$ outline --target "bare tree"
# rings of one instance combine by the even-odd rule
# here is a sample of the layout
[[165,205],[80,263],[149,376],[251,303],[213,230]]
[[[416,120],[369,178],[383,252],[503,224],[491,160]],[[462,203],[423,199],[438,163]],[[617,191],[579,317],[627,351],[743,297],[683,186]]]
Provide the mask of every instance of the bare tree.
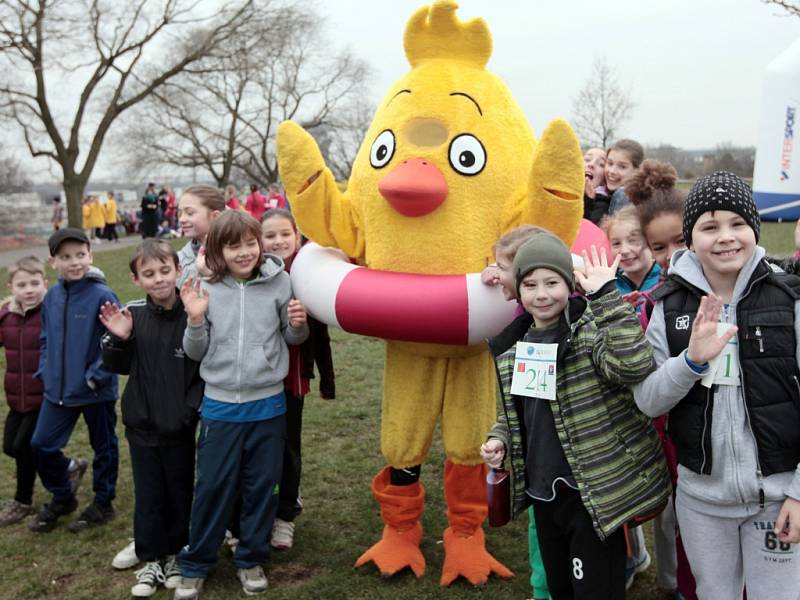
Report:
[[117,139],[135,143],[119,143],[121,159],[129,160],[140,170],[167,165],[182,168],[201,169],[210,174],[219,187],[229,183],[239,149],[236,142],[243,134],[243,116],[248,112],[263,64],[274,58],[275,48],[280,48],[281,36],[295,28],[293,21],[302,19],[302,13],[285,3],[278,5],[269,0],[260,0],[258,12],[239,28],[236,34],[221,43],[217,50],[174,78],[137,107]]
[[601,57],[594,61],[590,77],[573,101],[573,124],[583,144],[590,144],[605,148],[616,136],[621,124],[630,118],[634,103],[621,88],[614,69],[608,65],[605,59]]
[[19,161],[13,156],[4,151],[0,151],[0,192],[9,193],[26,191],[30,187],[31,183],[28,172],[21,166]]
[[344,181],[349,178],[356,155],[372,120],[374,109],[364,101],[357,100],[352,104],[338,111],[333,125],[324,124],[308,130],[317,142],[327,165],[337,180]]
[[[166,165],[189,169],[202,169],[210,174],[218,186],[222,187],[230,181],[236,150],[235,140],[241,132],[241,123],[238,115],[243,99],[246,80],[236,80],[236,71],[223,71],[206,75],[217,80],[220,87],[211,90],[192,85],[186,80],[175,80],[165,85],[132,113],[135,118],[128,119],[126,126],[115,138],[122,160],[129,161],[138,173]],[[213,92],[224,92],[230,94],[225,96]]]
[[222,44],[218,50],[201,61],[198,69],[189,68],[140,106],[126,130],[126,138],[142,141],[122,148],[125,153],[132,149],[134,164],[156,166],[166,164],[182,168],[202,168],[222,187],[236,174],[264,186],[278,179],[274,147],[276,127],[284,119],[295,119],[314,133],[329,136],[328,144],[338,161],[338,173],[346,176],[359,144],[352,144],[353,131],[363,131],[363,83],[367,75],[367,65],[347,52],[334,52],[324,39],[321,19],[302,6],[285,3],[263,6],[257,17],[242,26],[235,37]]
[[775,6],[779,7],[787,12],[791,15],[800,17],[800,2],[796,2],[788,0],[762,0],[763,3],[768,5]]
[[274,140],[277,127],[283,120],[293,119],[309,131],[324,126],[338,130],[343,129],[347,118],[337,121],[337,111],[350,111],[363,93],[362,85],[367,75],[366,64],[348,52],[343,52],[328,59],[323,57],[324,48],[316,47],[317,41],[311,36],[305,39],[297,37],[287,41],[286,52],[281,58],[266,67],[259,85],[261,96],[260,107],[245,119],[245,134],[242,138],[242,155],[236,165],[254,181],[263,184],[279,179],[274,146]]
[[213,52],[253,15],[254,0],[240,0],[224,3],[224,8],[211,8],[202,0],[140,0],[120,2],[113,0],[0,0],[0,64],[5,70],[6,78],[0,85],[0,114],[19,126],[32,157],[46,157],[58,164],[62,172],[70,225],[80,226],[80,199],[111,127],[119,116],[151,95],[174,77]]

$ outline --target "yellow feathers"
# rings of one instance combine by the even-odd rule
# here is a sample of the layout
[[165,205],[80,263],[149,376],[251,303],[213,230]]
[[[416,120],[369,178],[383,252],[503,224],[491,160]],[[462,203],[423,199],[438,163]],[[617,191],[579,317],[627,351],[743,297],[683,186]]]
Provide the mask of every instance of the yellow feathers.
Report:
[[488,61],[492,51],[492,41],[486,21],[479,18],[464,22],[460,21],[455,14],[458,4],[452,0],[436,0],[430,7],[426,6],[417,10],[407,24],[404,36],[404,44],[405,52],[411,66],[415,67],[425,60],[434,59],[447,59],[466,63],[482,69]]
[[522,110],[503,81],[485,67],[492,50],[491,34],[483,19],[458,20],[454,0],[437,0],[415,12],[406,26],[404,44],[412,68],[389,89],[377,109],[354,163],[347,189],[340,193],[313,139],[297,125],[283,124],[277,132],[278,164],[300,229],[311,239],[324,245],[335,245],[370,268],[392,271],[434,274],[458,274],[478,272],[494,260],[493,243],[506,232],[525,221],[550,229],[571,245],[582,215],[583,163],[577,139],[564,121],[555,121],[538,145]]

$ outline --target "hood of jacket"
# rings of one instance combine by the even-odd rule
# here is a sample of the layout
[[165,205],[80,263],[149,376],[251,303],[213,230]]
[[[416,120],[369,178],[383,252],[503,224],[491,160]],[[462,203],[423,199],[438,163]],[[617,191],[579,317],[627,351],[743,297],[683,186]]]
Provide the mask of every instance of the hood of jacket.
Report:
[[[264,261],[260,267],[258,275],[252,279],[244,283],[249,286],[269,282],[285,272],[285,267],[284,262],[279,256],[272,254],[264,254]],[[237,288],[241,285],[239,280],[228,274],[219,282],[229,287],[233,287]]]
[[21,304],[12,296],[8,300],[7,302],[3,301],[1,304],[8,310],[8,312],[21,316],[25,316],[26,313],[30,313],[34,311],[40,310],[41,306],[41,301],[34,306],[27,309],[27,310],[23,308]]
[[83,285],[90,285],[97,282],[107,284],[106,278],[104,272],[96,266],[91,265],[84,277],[79,280],[67,283],[61,275],[58,276],[58,280],[59,284],[69,286],[72,290]]
[[[702,265],[695,253],[687,249],[675,251],[668,273],[672,275],[677,275],[695,287],[711,295],[712,290],[703,272]],[[731,303],[736,303],[746,291],[746,287],[758,264],[766,255],[765,249],[757,245],[752,256],[743,266],[737,277]],[[775,270],[780,270],[774,265],[770,266]]]

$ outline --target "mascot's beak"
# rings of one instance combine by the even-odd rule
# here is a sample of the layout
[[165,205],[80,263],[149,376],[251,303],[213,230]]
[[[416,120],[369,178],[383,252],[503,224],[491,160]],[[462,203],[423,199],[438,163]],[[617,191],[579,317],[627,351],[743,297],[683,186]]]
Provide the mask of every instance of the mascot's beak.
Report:
[[448,186],[443,174],[436,166],[427,160],[417,158],[404,161],[396,167],[379,182],[378,187],[380,194],[387,200],[394,210],[405,216],[416,217],[425,215],[435,210],[446,199],[448,192]]

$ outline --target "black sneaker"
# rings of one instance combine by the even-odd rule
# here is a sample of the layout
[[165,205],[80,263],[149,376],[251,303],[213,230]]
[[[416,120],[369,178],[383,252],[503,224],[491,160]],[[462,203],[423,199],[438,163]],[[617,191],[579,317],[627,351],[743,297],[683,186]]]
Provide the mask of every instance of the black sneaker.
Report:
[[50,531],[56,527],[59,517],[72,513],[77,509],[78,504],[77,500],[74,496],[68,501],[63,503],[52,500],[48,503],[43,505],[38,512],[29,525],[29,529],[34,532],[46,532]]
[[88,468],[88,462],[86,459],[76,458],[71,458],[68,468],[68,474],[71,490],[74,496],[76,494],[80,486],[82,479]]
[[102,525],[114,518],[115,512],[112,505],[105,507],[93,502],[73,521],[66,527],[72,532],[78,532],[91,527]]

